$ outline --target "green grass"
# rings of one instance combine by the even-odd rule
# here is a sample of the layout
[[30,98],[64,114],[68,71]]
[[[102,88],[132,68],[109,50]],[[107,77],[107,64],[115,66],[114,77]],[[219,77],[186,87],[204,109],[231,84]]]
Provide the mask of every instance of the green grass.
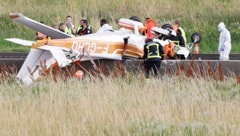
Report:
[[[160,26],[166,22],[170,22],[178,18],[182,18],[182,26],[185,30],[189,41],[190,41],[190,37],[193,32],[199,32],[202,36],[202,41],[200,45],[200,52],[205,53],[217,53],[218,39],[219,34],[217,30],[217,24],[222,21],[224,21],[232,36],[232,53],[240,53],[240,22],[239,24],[240,17],[239,0],[206,0],[200,1],[184,0],[180,1],[174,0],[152,0],[151,2],[138,0],[126,0],[118,1],[104,0],[100,1],[96,0],[70,0],[66,1],[62,0],[57,0],[49,1],[45,0],[40,2],[36,0],[31,0],[27,1],[23,0],[8,0],[10,1],[3,0],[0,6],[1,11],[0,16],[0,27],[2,28],[0,31],[0,47],[6,48],[3,39],[10,37],[16,37],[30,40],[34,40],[35,31],[26,28],[20,24],[18,24],[8,18],[9,12],[20,12],[29,17],[39,21],[43,21],[48,25],[57,24],[64,21],[67,15],[72,15],[74,19],[74,24],[77,25],[79,20],[83,17],[89,19],[95,31],[99,28],[99,20],[103,17],[109,19],[111,24],[116,30],[118,27],[116,22],[121,17],[127,18],[133,15],[139,16],[143,21],[145,17],[151,17],[157,20]],[[11,50],[19,50],[24,51],[17,46],[13,46]]]

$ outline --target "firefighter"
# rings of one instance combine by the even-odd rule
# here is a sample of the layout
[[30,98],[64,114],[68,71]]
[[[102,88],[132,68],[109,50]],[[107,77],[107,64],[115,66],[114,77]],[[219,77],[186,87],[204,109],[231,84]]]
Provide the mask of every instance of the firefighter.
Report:
[[185,44],[187,43],[187,40],[185,32],[183,28],[181,27],[180,26],[180,20],[175,20],[173,24],[172,25],[173,28],[177,34],[182,36],[183,39]]
[[144,62],[146,69],[146,79],[149,79],[150,77],[150,72],[152,71],[154,76],[157,77],[159,72],[162,59],[163,59],[164,51],[162,47],[158,42],[154,42],[152,38],[147,38],[145,41],[144,50],[144,54],[143,59],[144,57]]
[[184,30],[180,27],[180,22],[178,21],[176,21],[172,24],[164,24],[162,27],[162,28],[167,30],[169,31],[169,35],[165,35],[161,37],[160,38],[160,39],[165,40],[170,40],[176,45],[178,45],[182,47],[185,47],[186,43],[186,38]]
[[[185,47],[185,41],[181,33],[179,32],[178,25],[174,24],[175,25],[166,24],[162,26],[162,28],[167,30],[169,31],[169,35],[165,35],[161,37],[160,38],[160,39],[165,40],[169,40],[171,41],[177,46]],[[184,55],[177,55],[175,54],[173,58],[178,59],[185,59]]]

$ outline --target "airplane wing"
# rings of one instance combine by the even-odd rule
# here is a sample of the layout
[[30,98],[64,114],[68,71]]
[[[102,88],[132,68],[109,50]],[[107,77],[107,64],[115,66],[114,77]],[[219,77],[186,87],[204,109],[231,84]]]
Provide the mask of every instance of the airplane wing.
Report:
[[36,42],[33,41],[25,40],[17,38],[6,38],[8,39],[4,39],[13,43],[19,44],[25,46],[32,46],[32,44]]
[[152,33],[158,34],[169,35],[169,31],[165,29],[156,27],[153,27],[151,30]]
[[69,38],[74,37],[73,35],[69,35],[65,33],[51,27],[36,21],[24,16],[25,15],[23,15],[19,13],[10,13],[10,18],[11,18],[16,21],[35,30],[44,34],[52,38],[53,39],[58,39]]
[[45,45],[37,48],[50,51],[52,55],[56,60],[57,61],[59,66],[62,67],[64,67],[68,65],[73,61],[69,59],[68,60],[64,52],[64,50],[67,51],[71,51],[67,48],[54,46]]
[[53,64],[57,61],[52,57],[52,55],[49,51],[38,49],[31,49],[31,50],[28,55],[17,75],[17,78],[21,80],[22,80],[23,83],[29,85],[40,76],[42,67],[41,68],[41,63],[43,63],[43,61],[46,68],[46,69],[50,68],[52,64]]
[[[41,71],[45,69],[45,70],[49,69],[52,65],[58,63],[58,66],[63,67],[64,67],[71,63],[72,61],[70,57],[69,59],[65,53],[68,52],[66,53],[70,52],[70,49],[63,47],[59,47],[53,46],[46,45],[36,48],[32,48],[22,66],[20,70],[17,75],[17,78],[21,80],[24,84],[29,85],[41,75]],[[82,56],[84,57],[80,60],[83,61],[89,60],[91,59],[87,56]],[[42,65],[43,63],[44,67],[42,69]],[[92,59],[96,59],[98,58],[94,58]]]
[[180,48],[177,52],[178,55],[184,55],[185,59],[187,59],[188,55],[189,57],[190,52],[187,48],[183,47],[180,47]]

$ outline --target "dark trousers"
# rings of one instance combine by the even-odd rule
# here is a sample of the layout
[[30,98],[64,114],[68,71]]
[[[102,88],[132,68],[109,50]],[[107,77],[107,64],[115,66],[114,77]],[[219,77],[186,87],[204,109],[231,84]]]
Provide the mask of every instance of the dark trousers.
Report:
[[150,77],[150,73],[153,73],[153,76],[157,77],[158,75],[160,70],[161,60],[150,60],[152,61],[147,61],[145,62],[146,70],[146,78],[149,78]]

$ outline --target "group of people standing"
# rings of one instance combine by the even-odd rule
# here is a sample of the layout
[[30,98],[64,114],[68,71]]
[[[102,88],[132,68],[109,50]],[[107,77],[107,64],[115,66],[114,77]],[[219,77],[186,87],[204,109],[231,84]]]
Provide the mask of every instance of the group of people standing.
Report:
[[[157,42],[154,42],[153,39],[157,37],[151,37],[147,39],[146,38],[146,42],[144,46],[144,62],[146,69],[146,79],[149,79],[151,73],[156,77],[158,76],[160,69],[162,59],[163,61],[164,55],[164,50],[162,46]],[[218,24],[218,31],[220,32],[218,49],[219,55],[219,60],[221,61],[225,61],[229,60],[229,56],[231,49],[231,36],[229,30],[226,28],[224,23],[222,22]],[[171,40],[174,44],[184,47],[186,43],[186,38],[184,30],[180,27],[180,22],[178,21],[176,21],[172,24],[171,29],[171,35],[161,37],[160,39],[166,40],[167,39]]]
[[[160,43],[153,40],[155,38],[163,40],[171,40],[173,43],[182,47],[185,47],[186,43],[186,39],[185,32],[180,26],[180,20],[176,20],[173,24],[169,25],[171,24],[164,25],[161,27],[169,31],[169,35],[164,35],[148,37],[145,42],[144,49],[144,56],[143,56],[145,68],[146,68],[146,79],[149,79],[150,75],[150,73],[153,73],[153,76],[157,77],[159,73],[161,64],[161,62],[164,58],[164,49]],[[184,56],[182,56],[174,56],[180,58]]]
[[[79,20],[79,24],[76,28],[74,24],[73,25],[73,20],[72,16],[67,16],[65,22],[59,23],[59,25],[53,24],[52,27],[59,30],[60,31],[70,35],[79,36],[90,34],[93,32],[92,26],[89,23],[87,19],[83,18]],[[113,31],[113,30],[112,26],[109,25],[107,20],[103,18],[103,19],[100,20],[100,26],[101,28],[96,32],[109,31]],[[36,40],[41,40],[45,38],[47,38],[47,36],[39,32],[37,32],[36,36]],[[41,22],[39,23],[43,23],[45,22]]]
[[71,35],[80,36],[88,34],[91,34],[92,32],[92,26],[88,24],[88,20],[86,19],[80,19],[79,24],[76,28],[73,24],[73,23],[72,19],[73,20],[72,16],[67,16],[66,18],[66,22],[64,23],[60,23],[59,26],[59,30],[66,33],[67,34]]

